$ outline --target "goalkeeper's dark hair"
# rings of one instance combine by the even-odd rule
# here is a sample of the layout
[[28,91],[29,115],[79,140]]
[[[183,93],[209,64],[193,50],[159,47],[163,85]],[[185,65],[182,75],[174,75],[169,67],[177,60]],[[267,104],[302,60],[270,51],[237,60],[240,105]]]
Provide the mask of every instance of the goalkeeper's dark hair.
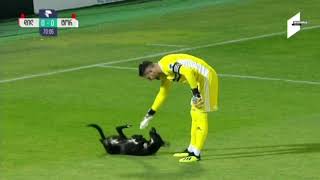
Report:
[[150,61],[144,61],[140,64],[139,65],[139,76],[144,76],[146,68],[152,65],[154,63]]

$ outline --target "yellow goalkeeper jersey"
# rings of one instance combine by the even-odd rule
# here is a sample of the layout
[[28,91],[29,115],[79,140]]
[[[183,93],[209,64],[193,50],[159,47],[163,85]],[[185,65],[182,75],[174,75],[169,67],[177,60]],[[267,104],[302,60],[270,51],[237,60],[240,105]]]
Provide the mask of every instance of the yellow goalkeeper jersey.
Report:
[[217,109],[217,104],[218,82],[217,75],[214,69],[203,60],[194,56],[186,54],[171,54],[163,57],[158,63],[161,69],[164,74],[160,77],[161,83],[160,89],[156,97],[152,106],[152,110],[157,111],[163,103],[167,96],[172,82],[188,83],[191,89],[198,88],[205,102],[204,111],[212,111]]

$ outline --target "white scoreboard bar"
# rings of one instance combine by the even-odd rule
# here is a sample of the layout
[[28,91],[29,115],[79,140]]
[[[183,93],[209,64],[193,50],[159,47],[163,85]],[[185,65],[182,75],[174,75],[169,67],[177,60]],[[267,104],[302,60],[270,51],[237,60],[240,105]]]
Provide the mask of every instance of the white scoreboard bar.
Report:
[[77,19],[71,18],[58,18],[57,20],[57,24],[58,28],[77,28],[79,27],[79,23]]
[[[78,28],[79,26],[79,21],[77,19],[73,18],[57,18],[57,27],[60,28]],[[23,28],[35,28],[39,27],[39,18],[19,18],[19,26]]]
[[23,28],[34,28],[39,27],[39,18],[19,18],[19,26]]

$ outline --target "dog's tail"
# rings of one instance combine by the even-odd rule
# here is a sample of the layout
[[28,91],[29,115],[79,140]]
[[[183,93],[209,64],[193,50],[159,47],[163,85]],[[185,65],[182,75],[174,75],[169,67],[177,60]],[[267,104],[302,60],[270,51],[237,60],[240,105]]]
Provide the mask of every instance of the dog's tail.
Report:
[[106,139],[106,137],[102,129],[99,125],[95,124],[89,124],[86,126],[91,127],[92,127],[96,129],[96,131],[97,129],[102,139]]

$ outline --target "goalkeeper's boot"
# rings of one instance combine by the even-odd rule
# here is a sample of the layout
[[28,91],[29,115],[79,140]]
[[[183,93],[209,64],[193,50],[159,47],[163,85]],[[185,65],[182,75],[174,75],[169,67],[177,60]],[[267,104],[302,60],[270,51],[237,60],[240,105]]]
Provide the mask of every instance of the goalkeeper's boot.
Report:
[[186,157],[190,155],[192,153],[187,150],[189,149],[186,149],[182,152],[174,153],[173,156],[176,157],[181,157],[179,158],[183,157]]
[[201,159],[199,154],[199,156],[197,156],[193,153],[190,154],[190,155],[179,160],[179,162],[183,163],[187,163],[199,161]]

